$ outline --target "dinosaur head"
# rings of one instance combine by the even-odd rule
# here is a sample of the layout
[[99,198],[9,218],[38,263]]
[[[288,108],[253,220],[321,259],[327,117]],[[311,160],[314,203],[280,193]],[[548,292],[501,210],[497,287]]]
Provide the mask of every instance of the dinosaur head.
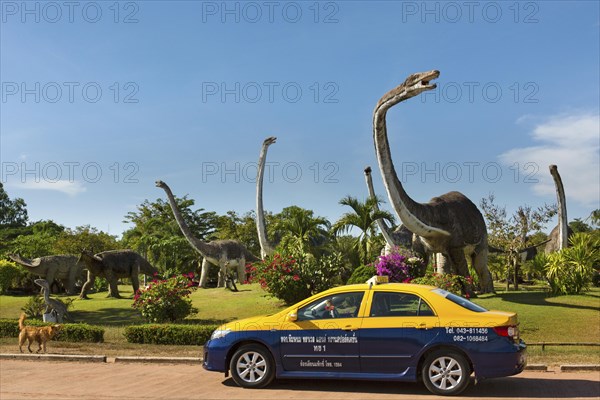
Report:
[[364,170],[365,175],[370,175],[372,171],[371,167],[369,166],[367,166]]
[[415,96],[425,91],[435,89],[437,85],[430,82],[439,77],[440,73],[437,69],[425,72],[417,73],[411,75],[400,85],[390,91],[383,96],[378,103],[377,108],[383,106],[387,109],[402,101]]
[[275,143],[277,139],[276,137],[269,137],[264,140],[263,145],[268,146]]
[[161,180],[157,180],[155,183],[156,186],[160,188],[161,188],[165,189],[163,188],[167,187],[166,183],[165,183]]

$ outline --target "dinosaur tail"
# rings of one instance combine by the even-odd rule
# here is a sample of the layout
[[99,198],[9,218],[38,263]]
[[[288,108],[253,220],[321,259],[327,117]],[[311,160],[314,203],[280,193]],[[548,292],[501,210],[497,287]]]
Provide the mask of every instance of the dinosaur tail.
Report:
[[18,322],[19,330],[23,330],[24,328],[24,321],[26,317],[25,313],[22,313],[20,317]]

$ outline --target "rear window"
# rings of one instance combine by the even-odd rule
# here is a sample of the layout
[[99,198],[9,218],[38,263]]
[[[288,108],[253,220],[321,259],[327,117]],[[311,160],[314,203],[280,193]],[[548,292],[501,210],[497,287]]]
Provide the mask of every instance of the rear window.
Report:
[[488,310],[462,297],[446,291],[442,289],[435,289],[431,292],[435,293],[460,306],[474,312],[484,312],[488,311]]

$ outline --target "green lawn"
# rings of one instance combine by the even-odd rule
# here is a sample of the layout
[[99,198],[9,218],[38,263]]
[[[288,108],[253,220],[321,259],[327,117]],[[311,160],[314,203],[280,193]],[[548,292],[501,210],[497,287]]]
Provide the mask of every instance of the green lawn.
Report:
[[[524,340],[529,343],[550,342],[600,342],[600,288],[595,288],[583,295],[552,297],[542,290],[503,291],[499,289],[496,295],[485,295],[473,301],[489,309],[517,312],[519,316],[521,333]],[[104,354],[109,356],[143,354],[153,355],[198,356],[200,351],[194,346],[145,346],[126,343],[122,335],[124,326],[143,322],[138,312],[131,307],[133,293],[130,285],[118,287],[124,299],[108,299],[105,292],[90,295],[91,300],[80,300],[75,296],[71,296],[74,300],[70,313],[72,322],[84,322],[105,327],[105,344],[81,344],[57,342],[53,343],[54,352],[73,354],[81,353]],[[194,292],[191,297],[199,312],[188,319],[192,323],[219,323],[235,319],[277,312],[285,306],[281,302],[268,296],[257,284],[239,286],[239,293],[221,289],[200,289]],[[565,363],[600,363],[600,347],[547,347],[544,351],[539,347],[529,347],[530,363],[560,364]],[[17,319],[29,296],[0,296],[0,318]],[[15,339],[0,339],[0,352],[15,352]]]

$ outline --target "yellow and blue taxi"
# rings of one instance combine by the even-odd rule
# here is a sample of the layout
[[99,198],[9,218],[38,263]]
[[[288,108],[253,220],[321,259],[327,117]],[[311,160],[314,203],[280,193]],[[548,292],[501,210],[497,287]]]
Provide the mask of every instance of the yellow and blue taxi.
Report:
[[464,298],[435,287],[415,284],[386,283],[385,277],[374,277],[365,284],[341,286],[319,293],[276,314],[235,321],[220,326],[205,345],[203,365],[206,370],[229,373],[237,384],[246,388],[258,388],[266,386],[275,378],[311,378],[422,381],[432,393],[442,395],[458,394],[468,386],[472,372],[478,379],[509,376],[520,373],[526,365],[526,346],[519,336],[517,315],[511,312],[489,311]]

